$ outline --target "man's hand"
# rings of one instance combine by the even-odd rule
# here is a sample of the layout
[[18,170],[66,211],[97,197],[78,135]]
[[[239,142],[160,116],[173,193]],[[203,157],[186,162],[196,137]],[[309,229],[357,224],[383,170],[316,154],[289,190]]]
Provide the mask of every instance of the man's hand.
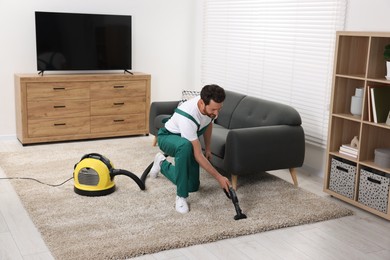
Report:
[[231,185],[229,180],[224,176],[220,175],[217,180],[218,180],[218,181],[220,185],[225,191],[229,193],[229,188]]
[[206,150],[205,152],[205,156],[208,161],[211,161],[212,155],[212,154],[210,150]]

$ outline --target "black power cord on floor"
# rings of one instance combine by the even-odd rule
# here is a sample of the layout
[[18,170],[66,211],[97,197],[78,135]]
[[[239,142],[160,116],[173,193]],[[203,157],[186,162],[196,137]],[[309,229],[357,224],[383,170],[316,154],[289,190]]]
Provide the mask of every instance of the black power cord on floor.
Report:
[[64,184],[72,179],[74,178],[72,177],[59,184],[51,184],[45,183],[37,179],[28,177],[0,177],[0,180],[32,180],[47,186],[56,187],[60,186]]

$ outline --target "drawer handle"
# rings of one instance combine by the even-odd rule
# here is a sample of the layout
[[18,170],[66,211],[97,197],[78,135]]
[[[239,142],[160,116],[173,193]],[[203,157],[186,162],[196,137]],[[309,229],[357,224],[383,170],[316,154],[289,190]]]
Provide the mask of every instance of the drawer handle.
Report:
[[56,106],[57,105],[53,106],[55,109],[60,108],[66,108],[66,106],[64,105],[58,105]]
[[370,177],[368,177],[367,180],[374,183],[379,184],[381,184],[381,181],[374,179]]
[[338,166],[336,168],[341,171],[343,171],[347,173],[348,173],[348,170],[342,167]]
[[113,103],[115,106],[124,105],[124,102],[119,102],[121,103]]
[[117,86],[113,86],[113,88],[118,89],[124,88],[126,86],[120,85],[115,85]]
[[126,120],[122,119],[116,119],[118,120],[113,120],[114,123],[120,122],[124,122]]
[[65,87],[53,87],[53,89],[54,91],[65,90]]
[[65,123],[55,123],[54,126],[64,126],[67,124]]

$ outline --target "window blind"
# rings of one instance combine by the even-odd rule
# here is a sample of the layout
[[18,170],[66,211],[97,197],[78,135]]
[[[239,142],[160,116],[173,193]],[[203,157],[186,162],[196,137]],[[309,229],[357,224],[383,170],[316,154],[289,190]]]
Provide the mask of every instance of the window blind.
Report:
[[327,141],[329,110],[329,104],[332,82],[334,51],[336,37],[335,32],[344,28],[346,5],[346,0],[321,0],[317,1],[301,0],[204,0],[204,15],[201,70],[202,84],[216,83],[226,89],[290,105],[294,107],[301,115],[307,142],[324,147]]

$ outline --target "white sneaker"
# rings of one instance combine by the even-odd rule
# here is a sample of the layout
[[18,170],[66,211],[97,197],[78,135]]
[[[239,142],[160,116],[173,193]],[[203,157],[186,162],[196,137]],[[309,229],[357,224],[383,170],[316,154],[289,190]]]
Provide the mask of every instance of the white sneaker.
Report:
[[149,176],[153,178],[156,178],[158,174],[159,173],[161,168],[161,164],[166,158],[163,154],[159,153],[157,153],[155,157],[153,165],[150,171],[149,172]]
[[187,201],[187,199],[182,197],[176,196],[176,205],[175,207],[177,212],[184,214],[184,213],[188,213],[189,211],[189,207]]

